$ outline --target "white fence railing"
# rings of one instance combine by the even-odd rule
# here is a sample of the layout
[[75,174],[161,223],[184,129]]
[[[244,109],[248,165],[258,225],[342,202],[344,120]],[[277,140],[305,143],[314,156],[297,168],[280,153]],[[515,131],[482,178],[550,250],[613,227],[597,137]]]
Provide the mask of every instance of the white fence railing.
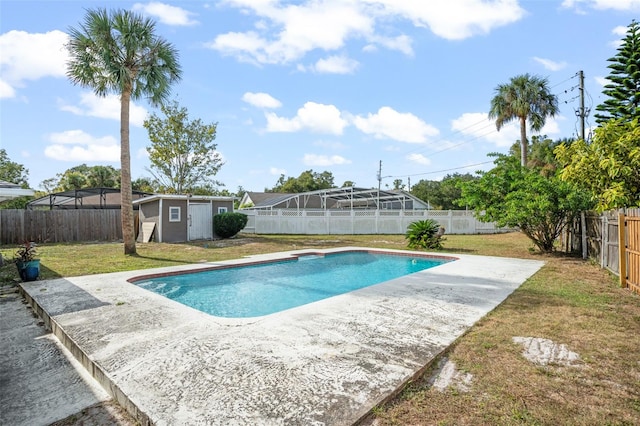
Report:
[[261,234],[314,234],[318,235],[341,234],[404,234],[411,223],[419,220],[432,219],[436,221],[445,228],[447,234],[471,234],[507,232],[511,229],[497,227],[492,223],[479,222],[474,216],[472,211],[450,210],[339,210],[241,210],[240,212],[248,215],[248,223],[242,232]]

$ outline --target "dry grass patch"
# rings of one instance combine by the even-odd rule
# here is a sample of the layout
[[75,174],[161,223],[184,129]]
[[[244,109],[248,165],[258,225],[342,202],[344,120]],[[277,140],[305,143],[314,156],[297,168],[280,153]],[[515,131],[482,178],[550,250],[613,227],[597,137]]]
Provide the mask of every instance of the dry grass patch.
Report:
[[[447,356],[463,372],[469,373],[473,376],[468,392],[462,392],[453,384],[444,393],[429,386],[429,372],[419,381],[408,386],[404,392],[387,406],[376,410],[377,425],[460,425],[509,424],[554,425],[561,424],[590,425],[629,425],[640,424],[640,297],[616,287],[616,283],[608,273],[589,263],[578,259],[562,257],[547,257],[545,266],[498,307],[477,324],[451,347]],[[523,346],[512,341],[515,336],[544,338],[565,346],[580,355],[580,362],[573,367],[557,364],[537,365],[523,357]]]

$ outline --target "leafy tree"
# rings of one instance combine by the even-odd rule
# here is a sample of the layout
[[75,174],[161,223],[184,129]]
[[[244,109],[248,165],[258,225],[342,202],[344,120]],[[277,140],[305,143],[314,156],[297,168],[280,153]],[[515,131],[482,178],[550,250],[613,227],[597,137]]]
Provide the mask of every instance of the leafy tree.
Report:
[[102,188],[119,188],[120,172],[111,166],[102,166],[101,165],[90,167],[87,178],[87,183],[89,187]]
[[468,173],[464,174],[455,173],[447,175],[440,181],[433,181],[421,180],[412,187],[411,194],[427,202],[435,209],[442,210],[450,210],[457,209],[461,206],[458,202],[461,196],[460,183],[475,179],[477,178]]
[[596,107],[596,111],[602,112],[595,114],[596,122],[601,124],[612,119],[621,119],[628,121],[640,118],[640,24],[634,19],[629,26],[616,55],[606,61],[611,62],[608,67],[611,71],[606,78],[610,82],[604,86],[603,94],[608,97],[604,102]]
[[220,189],[212,184],[205,184],[205,185],[193,187],[190,193],[195,195],[218,196],[234,196],[228,189],[224,188],[225,189]]
[[411,190],[411,194],[424,201],[428,203],[432,207],[438,208],[434,201],[439,195],[440,188],[441,182],[437,181],[427,180],[421,180],[412,186]]
[[243,186],[238,186],[237,191],[236,190],[235,196],[239,199],[241,199],[247,191],[245,190]]
[[120,171],[110,166],[88,166],[84,164],[69,168],[62,173],[57,174],[55,178],[51,178],[44,181],[41,184],[48,193],[58,191],[65,191],[77,189],[102,187],[107,188],[118,188],[120,179]]
[[84,174],[78,171],[68,170],[60,177],[58,189],[60,191],[66,191],[75,190],[88,187],[87,180]]
[[344,182],[341,187],[344,188],[349,187],[353,187],[355,186],[355,182],[351,181],[352,180],[348,180]]
[[[240,208],[240,202],[244,195],[247,191],[242,187],[244,186],[238,186],[237,191],[236,189],[234,204],[234,209],[236,209]],[[245,207],[251,207],[249,206],[242,206]]]
[[461,186],[463,182],[467,182],[476,179],[476,177],[469,173],[462,174],[458,173],[449,174],[444,177],[441,182],[439,196],[436,200],[438,203],[440,209],[449,210],[459,209],[461,206],[460,201],[462,193]]
[[221,156],[216,150],[217,145],[213,141],[215,140],[217,123],[203,124],[200,119],[189,120],[188,110],[175,102],[160,107],[165,117],[161,118],[154,113],[143,123],[148,132],[151,144],[147,149],[151,165],[150,171],[155,179],[170,192],[180,194],[188,192],[194,193],[195,188],[219,183],[212,179],[223,164]]
[[558,160],[565,166],[561,171],[561,178],[587,190],[596,204],[596,210],[601,211],[623,207],[640,207],[640,131],[639,118],[628,122],[624,119],[608,121],[595,130],[593,141],[589,144],[582,140],[577,141],[570,145],[562,144],[555,149]]
[[393,184],[393,189],[396,190],[402,190],[405,188],[405,184],[404,184],[402,179],[394,179]]
[[590,207],[588,196],[585,192],[577,190],[574,186],[556,176],[544,176],[539,169],[522,167],[519,163],[517,157],[498,154],[491,154],[497,157],[492,170],[480,173],[480,179],[462,183],[462,201],[474,210],[478,219],[487,222],[496,222],[497,226],[517,227],[543,252],[553,252],[555,242],[566,225],[576,217],[579,212]]
[[[538,168],[543,175],[548,176],[554,175],[561,166],[554,153],[554,149],[561,144],[571,145],[576,139],[564,138],[556,140],[549,139],[545,136],[532,136],[531,142],[528,146],[528,162],[527,166],[531,168]],[[519,142],[515,142],[509,150],[510,155],[520,158],[521,147]]]
[[50,194],[56,191],[57,186],[58,188],[59,182],[59,177],[52,177],[54,178],[50,178],[46,179],[40,183],[40,187],[43,189],[46,194]]
[[520,122],[521,163],[523,167],[527,166],[527,147],[528,143],[526,134],[527,120],[532,131],[540,131],[544,125],[547,117],[554,117],[558,112],[558,99],[550,91],[547,78],[523,74],[512,78],[508,84],[501,84],[496,87],[496,95],[492,98],[489,114],[489,119],[496,119],[496,127],[498,131],[506,124],[516,119]]
[[408,240],[408,248],[433,249],[440,249],[443,247],[442,243],[445,239],[443,238],[444,230],[434,219],[427,219],[425,220],[417,221],[410,224],[405,235],[405,239]]
[[[28,170],[21,164],[11,161],[5,149],[0,149],[0,180],[16,184],[25,189],[29,188],[28,179]],[[11,200],[3,201],[0,205],[2,209],[23,209],[32,197],[18,197]]]
[[158,192],[156,182],[149,178],[142,177],[132,181],[132,189],[134,190],[151,193]]
[[308,170],[301,173],[298,178],[290,177],[286,178],[282,174],[274,187],[270,189],[265,189],[265,192],[290,193],[299,193],[324,189],[334,188],[334,178],[331,172],[325,171],[321,173],[313,172],[313,170]]
[[67,66],[67,75],[73,84],[91,88],[98,97],[113,93],[120,96],[121,174],[121,206],[122,228],[125,254],[136,254],[132,199],[129,132],[130,110],[130,101],[147,97],[153,105],[158,105],[168,99],[171,84],[180,79],[181,75],[177,50],[169,43],[155,34],[155,23],[151,20],[127,10],[114,10],[110,13],[105,9],[88,9],[84,22],[78,29],[72,27],[69,32],[70,38],[67,46],[70,56]]
[[5,149],[0,149],[0,180],[12,183],[19,185],[23,188],[28,188],[28,170],[21,164],[11,161]]

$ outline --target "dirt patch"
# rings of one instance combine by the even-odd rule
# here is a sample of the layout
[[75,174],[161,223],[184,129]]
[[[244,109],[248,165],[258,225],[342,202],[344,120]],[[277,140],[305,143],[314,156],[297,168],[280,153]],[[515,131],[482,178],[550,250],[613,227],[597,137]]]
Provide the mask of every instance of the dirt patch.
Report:
[[557,344],[548,339],[531,337],[513,337],[513,342],[521,344],[524,348],[523,352],[523,356],[530,361],[539,365],[558,364],[568,366],[575,366],[581,364],[580,357],[577,353],[570,351],[566,345],[562,344]]
[[461,392],[469,392],[471,383],[473,377],[471,374],[463,372],[457,369],[455,363],[443,357],[438,364],[438,366],[429,382],[434,388],[442,392],[451,387],[456,389]]

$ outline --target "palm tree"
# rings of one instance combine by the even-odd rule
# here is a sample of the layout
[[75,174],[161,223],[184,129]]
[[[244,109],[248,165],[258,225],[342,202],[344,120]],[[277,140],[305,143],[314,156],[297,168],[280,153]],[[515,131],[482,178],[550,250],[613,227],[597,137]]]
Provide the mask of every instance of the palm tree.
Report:
[[103,9],[88,9],[83,23],[78,29],[70,28],[70,41],[67,46],[70,56],[67,66],[67,75],[73,84],[91,88],[97,96],[105,96],[110,93],[119,94],[121,103],[120,124],[121,152],[121,190],[122,226],[125,254],[136,254],[133,217],[129,133],[129,115],[130,101],[147,97],[152,105],[159,105],[168,99],[171,84],[181,79],[181,70],[178,60],[177,50],[168,42],[154,34],[155,22],[126,10],[115,10],[110,13]]
[[510,83],[498,85],[495,90],[496,94],[492,100],[489,115],[489,119],[496,119],[496,127],[498,131],[507,123],[515,119],[520,121],[521,164],[524,168],[527,164],[527,151],[528,143],[526,133],[526,123],[529,119],[531,131],[537,131],[541,130],[549,116],[554,117],[558,112],[558,101],[556,96],[550,93],[547,79],[541,77],[525,74],[511,78]]

